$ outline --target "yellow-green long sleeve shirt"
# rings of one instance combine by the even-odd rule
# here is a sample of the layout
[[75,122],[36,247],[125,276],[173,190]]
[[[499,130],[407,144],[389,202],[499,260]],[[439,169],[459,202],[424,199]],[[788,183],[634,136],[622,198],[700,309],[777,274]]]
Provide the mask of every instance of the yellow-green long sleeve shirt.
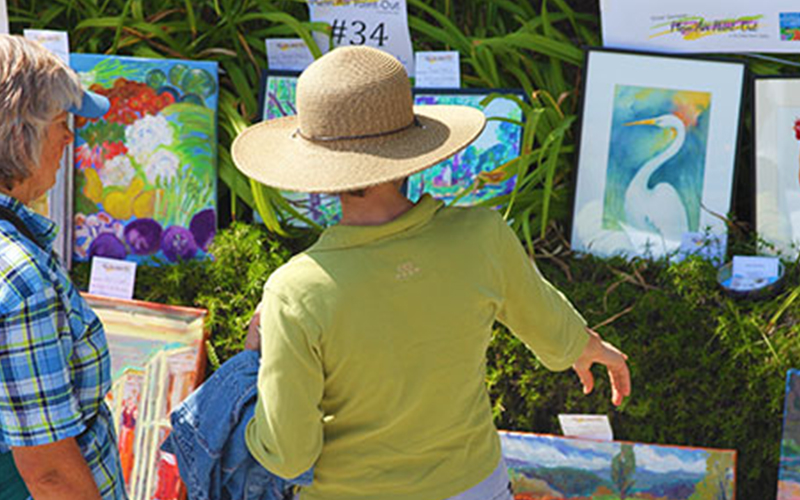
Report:
[[500,449],[485,385],[485,357],[495,319],[507,325],[552,371],[572,366],[588,340],[583,320],[561,293],[543,279],[512,231],[495,211],[479,208],[446,208],[426,195],[415,207],[391,222],[378,226],[335,226],[326,230],[315,245],[274,272],[265,287],[261,313],[262,344],[256,415],[247,427],[246,440],[250,452],[266,469],[289,479],[315,466],[313,485],[301,491],[301,500],[377,499],[388,500],[435,500],[457,495],[485,479],[499,463]]

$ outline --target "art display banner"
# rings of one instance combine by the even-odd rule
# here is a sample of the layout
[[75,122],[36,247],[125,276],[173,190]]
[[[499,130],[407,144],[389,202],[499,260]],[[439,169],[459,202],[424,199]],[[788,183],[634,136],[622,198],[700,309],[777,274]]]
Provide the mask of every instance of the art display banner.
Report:
[[315,60],[307,45],[302,39],[286,38],[271,38],[265,40],[268,66],[270,70],[302,71]]
[[573,249],[605,257],[620,255],[626,257],[642,256],[656,258],[677,255],[688,233],[700,233],[715,236],[727,234],[727,227],[722,217],[730,211],[745,71],[744,64],[658,55],[646,55],[594,49],[588,53],[576,188],[571,236]]
[[672,0],[668,2],[635,0],[600,0],[603,41],[604,47],[637,50],[648,50],[664,52],[709,53],[731,52],[742,53],[755,52],[794,53],[800,51],[800,4],[795,0]]
[[[383,50],[395,56],[405,67],[410,77],[414,76],[413,50],[408,25],[406,0],[308,0],[311,22],[325,22],[331,26],[330,41],[334,47],[365,45]],[[324,53],[329,46],[329,40],[326,35],[315,32],[314,37]]]

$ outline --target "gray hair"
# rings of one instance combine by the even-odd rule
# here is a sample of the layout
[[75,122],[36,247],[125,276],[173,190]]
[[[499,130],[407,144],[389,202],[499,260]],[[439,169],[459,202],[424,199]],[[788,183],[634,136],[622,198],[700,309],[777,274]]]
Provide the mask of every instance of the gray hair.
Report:
[[82,89],[78,75],[57,57],[38,43],[14,35],[0,35],[0,184],[8,189],[29,176],[32,168],[37,168],[46,128],[55,116],[74,105],[81,105]]

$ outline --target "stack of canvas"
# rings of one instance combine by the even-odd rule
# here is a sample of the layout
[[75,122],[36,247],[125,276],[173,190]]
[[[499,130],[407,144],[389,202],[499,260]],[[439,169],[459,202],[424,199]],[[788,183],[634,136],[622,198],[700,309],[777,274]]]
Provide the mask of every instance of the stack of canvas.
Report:
[[104,324],[112,361],[113,388],[107,397],[117,431],[124,478],[131,500],[178,500],[182,488],[175,457],[159,450],[170,431],[169,415],[201,381],[204,365],[204,326],[205,310],[173,307],[148,303],[87,296],[88,302]]

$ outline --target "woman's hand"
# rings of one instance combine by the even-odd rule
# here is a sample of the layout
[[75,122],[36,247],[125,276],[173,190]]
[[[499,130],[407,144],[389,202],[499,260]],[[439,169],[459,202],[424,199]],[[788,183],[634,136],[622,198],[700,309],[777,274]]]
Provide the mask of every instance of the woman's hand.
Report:
[[597,333],[587,328],[590,339],[583,352],[573,366],[573,370],[577,373],[582,384],[584,394],[589,394],[594,388],[594,378],[590,370],[594,363],[602,364],[607,367],[612,389],[612,403],[618,407],[626,397],[630,396],[631,390],[630,373],[626,362],[629,357],[612,345],[603,341]]
[[249,350],[260,351],[260,315],[261,303],[259,303],[249,323],[246,337],[244,347],[245,350]]

